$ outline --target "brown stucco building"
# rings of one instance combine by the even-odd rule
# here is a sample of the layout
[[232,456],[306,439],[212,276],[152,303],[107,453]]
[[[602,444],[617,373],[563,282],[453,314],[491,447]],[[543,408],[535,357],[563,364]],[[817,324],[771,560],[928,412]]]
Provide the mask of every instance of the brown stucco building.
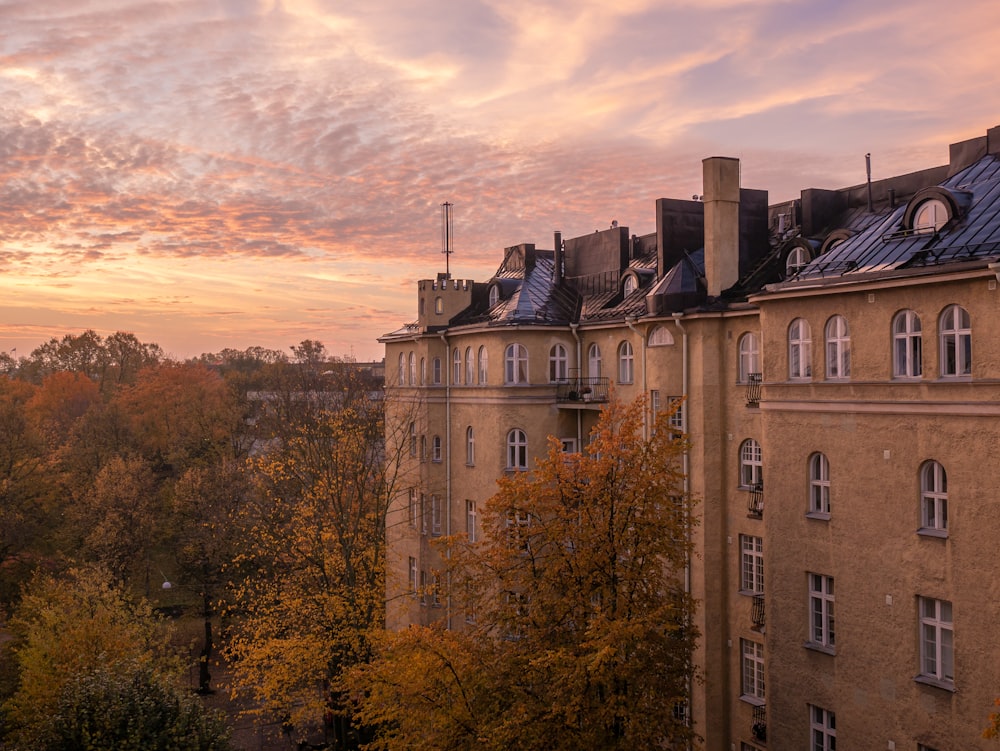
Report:
[[1000,687],[1000,652],[991,639],[998,612],[1000,520],[991,505],[1000,428],[1000,339],[995,335],[1000,269],[1000,128],[951,147],[950,162],[942,167],[840,190],[805,190],[797,200],[769,207],[765,191],[741,189],[736,159],[706,158],[702,201],[658,200],[656,233],[638,238],[619,226],[565,241],[556,233],[551,251],[524,244],[508,248],[494,277],[482,283],[446,278],[419,281],[416,321],[385,336],[391,426],[408,434],[408,484],[389,520],[388,622],[395,626],[441,620],[458,629],[464,616],[432,591],[438,562],[428,542],[436,535],[477,531],[479,510],[503,472],[530,467],[553,434],[570,450],[580,449],[611,389],[624,400],[645,394],[654,410],[687,396],[678,424],[689,433],[688,477],[701,517],[689,576],[702,636],[696,659],[702,673],[687,710],[707,749],[726,751],[847,748],[940,751],[989,747],[979,736]]

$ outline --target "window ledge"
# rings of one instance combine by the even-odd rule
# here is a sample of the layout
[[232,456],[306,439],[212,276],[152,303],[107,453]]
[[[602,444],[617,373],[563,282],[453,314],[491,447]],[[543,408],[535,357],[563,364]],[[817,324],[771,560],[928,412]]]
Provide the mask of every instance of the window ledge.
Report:
[[742,701],[755,707],[759,707],[767,705],[765,699],[752,695],[743,694],[738,698]]
[[947,539],[949,535],[947,529],[931,528],[922,527],[917,530],[917,534],[924,537],[943,539]]
[[828,521],[832,518],[830,512],[810,511],[805,513],[806,518],[824,521]]
[[765,592],[761,591],[760,592],[744,589],[738,590],[738,594],[743,596],[752,597],[763,596]]
[[937,678],[937,677],[920,674],[912,679],[917,683],[940,689],[953,693],[957,692],[954,682]]
[[968,374],[956,375],[947,375],[943,374],[938,377],[938,382],[941,383],[971,382],[973,380],[972,376]]
[[807,649],[829,655],[834,656],[836,655],[836,651],[835,647],[814,642],[806,642],[802,645]]

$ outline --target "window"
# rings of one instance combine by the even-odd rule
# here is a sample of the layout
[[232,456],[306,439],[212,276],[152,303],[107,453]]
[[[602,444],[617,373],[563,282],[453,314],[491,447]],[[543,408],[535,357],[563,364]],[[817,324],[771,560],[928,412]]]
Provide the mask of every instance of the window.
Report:
[[893,336],[893,376],[901,378],[913,378],[922,376],[922,348],[921,323],[917,314],[911,310],[903,310],[896,314],[893,320],[892,328]]
[[462,383],[462,362],[460,349],[456,347],[453,352],[453,371],[451,384],[458,385]]
[[764,593],[763,567],[762,538],[756,536],[740,535],[741,557],[741,592],[755,594]]
[[668,422],[670,429],[676,433],[684,433],[686,429],[686,422],[685,418],[686,402],[682,396],[668,396],[671,411]]
[[785,268],[786,272],[786,277],[792,277],[808,265],[811,259],[807,249],[800,246],[796,246],[791,250],[786,258]]
[[601,354],[600,347],[596,344],[591,344],[588,350],[588,373],[591,378],[596,378],[601,377],[601,372],[602,368],[601,363]]
[[941,358],[941,375],[947,377],[964,376],[971,375],[971,326],[968,312],[959,305],[951,305],[943,311],[940,318]]
[[417,559],[411,556],[408,559],[408,591],[415,596],[417,592]]
[[431,498],[431,534],[434,536],[440,536],[442,532],[442,511],[441,496],[432,493]]
[[408,522],[410,527],[416,527],[417,514],[416,491],[413,487],[408,490],[408,504],[407,508]]
[[577,442],[576,438],[562,438],[561,441],[562,452],[568,454],[577,453]]
[[627,298],[637,290],[638,284],[636,277],[630,274],[631,275],[626,276],[623,283],[623,297]]
[[437,297],[435,300],[435,313],[439,315],[443,313],[443,301],[441,297]]
[[530,548],[530,536],[531,516],[526,512],[514,509],[507,511],[505,522],[506,522],[507,545],[509,549],[516,550],[523,552],[528,552]]
[[485,345],[479,347],[478,356],[479,384],[482,385],[487,385],[488,365],[488,352]]
[[921,533],[946,537],[948,526],[947,491],[947,480],[946,473],[942,465],[936,461],[928,461],[923,464],[920,471],[921,499]]
[[845,379],[850,377],[850,339],[847,321],[843,316],[835,315],[829,319],[826,325],[826,378],[831,379]]
[[412,351],[409,353],[408,364],[408,381],[410,386],[416,385],[416,364],[415,355]]
[[398,359],[398,383],[400,386],[405,385],[406,362],[404,353],[400,353]]
[[420,435],[420,461],[424,463],[427,459],[427,441],[425,435]]
[[828,459],[821,453],[814,453],[809,460],[809,513],[829,519],[830,509],[830,472]]
[[469,542],[477,542],[477,537],[476,525],[477,513],[476,501],[472,500],[466,500],[466,529],[467,537]]
[[507,470],[527,470],[527,443],[526,434],[521,429],[512,429],[507,435]]
[[670,331],[664,326],[654,326],[649,336],[648,347],[670,346],[674,344],[674,340]]
[[941,229],[950,218],[950,211],[943,201],[935,199],[928,199],[917,207],[912,226],[914,233],[919,234],[931,234]]
[[835,645],[834,581],[832,577],[809,573],[809,586],[810,625],[809,640],[809,645],[822,647],[832,650]]
[[420,581],[419,585],[420,605],[423,606],[427,604],[427,576],[425,570],[421,570],[419,576]]
[[411,457],[417,457],[417,442],[416,431],[414,422],[410,422],[409,427],[409,451]]
[[809,704],[810,720],[810,751],[836,751],[836,735],[835,714],[831,711]]
[[500,298],[500,293],[498,285],[492,285],[489,290],[489,305],[491,308],[497,304]]
[[659,412],[661,407],[660,398],[660,392],[657,388],[650,390],[650,409],[652,420],[655,422],[656,417]]
[[738,344],[738,379],[740,383],[746,383],[750,381],[751,374],[761,374],[759,346],[757,335],[752,332],[747,332],[740,337]]
[[432,439],[431,458],[433,462],[441,463],[442,459],[442,445],[441,436],[435,435]]
[[472,467],[475,463],[475,443],[474,430],[472,426],[468,426],[466,432],[466,464]]
[[618,382],[625,384],[634,382],[634,352],[631,343],[627,341],[623,341],[618,348],[619,365]]
[[465,385],[471,385],[474,383],[475,371],[473,350],[471,347],[467,347],[465,351]]
[[433,376],[433,383],[436,385],[440,385],[442,380],[442,369],[441,358],[435,357],[432,362]]
[[549,360],[549,378],[550,382],[565,382],[568,378],[568,361],[566,348],[561,344],[556,344],[550,349]]
[[427,374],[426,367],[426,358],[421,357],[420,362],[420,386],[426,385],[426,378]]
[[742,689],[741,694],[744,698],[748,697],[760,700],[765,700],[763,644],[748,640],[741,639],[742,664],[741,668],[742,680]]
[[954,640],[951,602],[929,598],[918,597],[920,617],[920,676],[931,680],[950,684],[954,682]]
[[762,453],[760,445],[754,439],[747,439],[740,446],[740,462],[739,483],[741,487],[753,487],[762,483]]
[[515,343],[507,346],[505,352],[505,384],[516,384],[527,383],[528,379],[528,356],[526,348],[522,344]]
[[428,532],[428,518],[427,514],[428,510],[426,502],[426,497],[424,493],[421,493],[419,506],[421,527],[421,534],[426,535]]
[[803,319],[795,319],[791,324],[788,331],[789,353],[789,377],[793,379],[803,379],[811,377],[811,332],[808,322]]

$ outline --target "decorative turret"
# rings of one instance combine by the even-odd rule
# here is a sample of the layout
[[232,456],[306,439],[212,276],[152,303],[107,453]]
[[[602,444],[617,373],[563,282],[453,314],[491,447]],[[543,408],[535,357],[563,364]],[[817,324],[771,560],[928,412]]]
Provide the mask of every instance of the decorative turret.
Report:
[[438,328],[447,326],[450,320],[468,307],[472,300],[473,280],[450,279],[447,274],[439,274],[436,280],[418,280],[418,326],[423,330]]

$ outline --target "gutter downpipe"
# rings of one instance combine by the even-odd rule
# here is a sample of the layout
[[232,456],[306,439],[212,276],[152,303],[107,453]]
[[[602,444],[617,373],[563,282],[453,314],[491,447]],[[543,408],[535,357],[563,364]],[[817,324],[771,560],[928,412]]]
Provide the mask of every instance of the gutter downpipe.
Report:
[[[577,369],[578,373],[582,373],[582,343],[578,333],[579,323],[571,322],[569,326],[576,342],[576,351]],[[577,408],[576,413],[577,426],[576,428],[577,448],[582,451],[582,416],[581,411]]]
[[[688,419],[688,398],[689,345],[688,334],[681,321],[684,313],[674,312],[671,317],[682,335],[682,395],[684,399],[682,406],[683,427],[685,435],[689,433]],[[689,449],[686,447],[682,455],[683,487],[686,500],[690,496],[689,461]],[[684,578],[685,593],[690,595],[692,587],[692,576],[689,550],[685,555]],[[689,704],[693,704],[693,688],[691,679],[689,677],[687,684]],[[691,706],[688,716],[693,720],[693,706]],[[689,742],[688,749],[692,748]]]
[[[445,332],[438,334],[445,347],[444,367],[446,376],[445,381],[446,391],[445,396],[446,416],[445,457],[446,485],[446,535],[451,537],[452,515],[452,490],[451,457],[452,448],[451,441],[451,386],[452,366],[450,349]],[[448,565],[447,574],[447,583],[448,595],[446,599],[446,628],[451,631],[452,625],[451,573]],[[446,560],[450,561],[451,556],[450,549],[446,547]]]
[[[641,378],[642,394],[644,398],[647,393],[647,374],[646,361],[647,357],[646,346],[646,336],[636,328],[635,324],[638,320],[634,317],[626,317],[625,322],[629,329],[639,336],[641,344]],[[643,439],[648,441],[649,435],[649,409],[643,409]]]

